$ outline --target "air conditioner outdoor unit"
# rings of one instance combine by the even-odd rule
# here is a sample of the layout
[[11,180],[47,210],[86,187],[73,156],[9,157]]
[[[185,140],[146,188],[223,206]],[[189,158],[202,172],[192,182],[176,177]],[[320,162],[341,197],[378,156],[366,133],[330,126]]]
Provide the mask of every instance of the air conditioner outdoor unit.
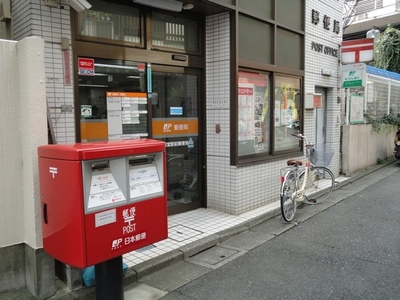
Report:
[[11,13],[10,4],[10,0],[0,0],[0,21],[2,22],[6,22],[10,20],[11,20]]

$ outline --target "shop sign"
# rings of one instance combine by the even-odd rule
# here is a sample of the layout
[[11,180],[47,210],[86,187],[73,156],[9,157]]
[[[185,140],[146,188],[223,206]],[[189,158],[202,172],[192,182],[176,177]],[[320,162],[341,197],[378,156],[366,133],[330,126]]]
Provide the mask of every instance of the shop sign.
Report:
[[360,64],[351,64],[342,66],[342,87],[344,88],[348,88],[363,87],[364,85],[366,74],[366,65],[362,63]]
[[374,60],[374,38],[365,38],[363,39],[351,40],[342,42],[342,63],[350,63],[369,62]]
[[[331,31],[331,29],[334,33],[339,34],[340,30],[340,21],[336,20],[333,20],[333,22],[331,22],[331,17],[327,15],[324,15],[322,18],[323,28],[326,30]],[[318,25],[320,21],[320,12],[314,9],[312,9],[311,14],[311,23],[315,25]],[[331,26],[332,24],[332,28]]]
[[337,49],[331,48],[333,47],[326,46],[322,44],[314,42],[312,42],[311,45],[311,49],[317,52],[326,54],[327,55],[335,57],[338,57],[339,50]]
[[94,59],[86,58],[78,58],[78,73],[79,75],[88,76],[94,76]]
[[155,138],[177,137],[182,136],[198,136],[198,118],[156,118],[152,120],[152,136]]

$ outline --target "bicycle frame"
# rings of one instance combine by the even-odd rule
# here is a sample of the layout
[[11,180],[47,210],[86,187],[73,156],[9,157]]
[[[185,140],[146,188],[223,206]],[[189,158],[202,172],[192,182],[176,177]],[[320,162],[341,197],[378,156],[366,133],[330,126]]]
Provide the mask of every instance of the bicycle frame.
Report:
[[[299,166],[295,166],[296,170],[295,169],[296,177],[296,193],[295,198],[296,196],[296,201],[303,201],[304,197],[305,190],[310,170],[310,167],[313,166],[310,161],[310,151],[314,148],[314,144],[309,144],[307,143],[307,139],[304,135],[300,137],[305,141],[306,153],[306,160],[304,169],[299,172]],[[301,179],[299,178],[303,176],[304,179],[300,188],[297,185]]]
[[[291,134],[300,139],[304,140],[306,153],[306,162],[295,159],[288,160],[286,168],[281,169],[281,185],[280,196],[281,212],[285,221],[290,222],[293,218],[296,212],[297,202],[303,202],[306,204],[317,204],[327,199],[331,194],[335,186],[334,175],[327,167],[318,165],[318,157],[323,162],[325,152],[316,149],[314,143],[308,143],[306,137],[301,134]],[[334,154],[332,153],[328,152],[330,156]],[[331,157],[327,159],[325,159],[330,161]],[[318,156],[322,153],[321,157]]]
[[309,170],[309,166],[306,165],[305,169],[300,172],[301,173],[296,174],[297,178],[297,183],[301,182],[300,181],[300,178],[303,174],[304,178],[303,176],[304,179],[300,188],[301,189],[297,188],[296,193],[296,201],[302,201],[304,198],[304,194],[306,185],[306,181],[308,174]]

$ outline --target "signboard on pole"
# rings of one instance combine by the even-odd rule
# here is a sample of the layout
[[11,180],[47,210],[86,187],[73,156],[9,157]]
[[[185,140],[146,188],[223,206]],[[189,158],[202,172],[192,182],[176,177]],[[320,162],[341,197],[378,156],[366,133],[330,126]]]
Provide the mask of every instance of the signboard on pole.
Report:
[[358,64],[354,64],[344,65],[342,67],[342,87],[345,88],[353,88],[364,87],[366,84],[366,66],[363,62]]
[[363,62],[369,62],[374,60],[374,38],[363,38],[365,39],[350,40],[342,42],[342,64],[349,64]]

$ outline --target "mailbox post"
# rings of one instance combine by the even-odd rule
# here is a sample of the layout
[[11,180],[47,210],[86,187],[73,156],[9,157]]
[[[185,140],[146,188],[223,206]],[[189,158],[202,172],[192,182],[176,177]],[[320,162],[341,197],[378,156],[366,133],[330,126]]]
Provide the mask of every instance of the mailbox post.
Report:
[[[108,290],[120,289],[123,298],[122,284],[122,255],[167,238],[168,234],[167,219],[166,156],[164,142],[150,139],[69,144],[71,145],[46,145],[38,147],[43,241],[43,247],[46,252],[61,262],[80,268],[95,265],[97,286],[101,284],[102,293],[108,289],[103,286],[118,280],[113,287],[109,286]],[[121,275],[119,280],[119,275],[110,275],[114,272]]]

